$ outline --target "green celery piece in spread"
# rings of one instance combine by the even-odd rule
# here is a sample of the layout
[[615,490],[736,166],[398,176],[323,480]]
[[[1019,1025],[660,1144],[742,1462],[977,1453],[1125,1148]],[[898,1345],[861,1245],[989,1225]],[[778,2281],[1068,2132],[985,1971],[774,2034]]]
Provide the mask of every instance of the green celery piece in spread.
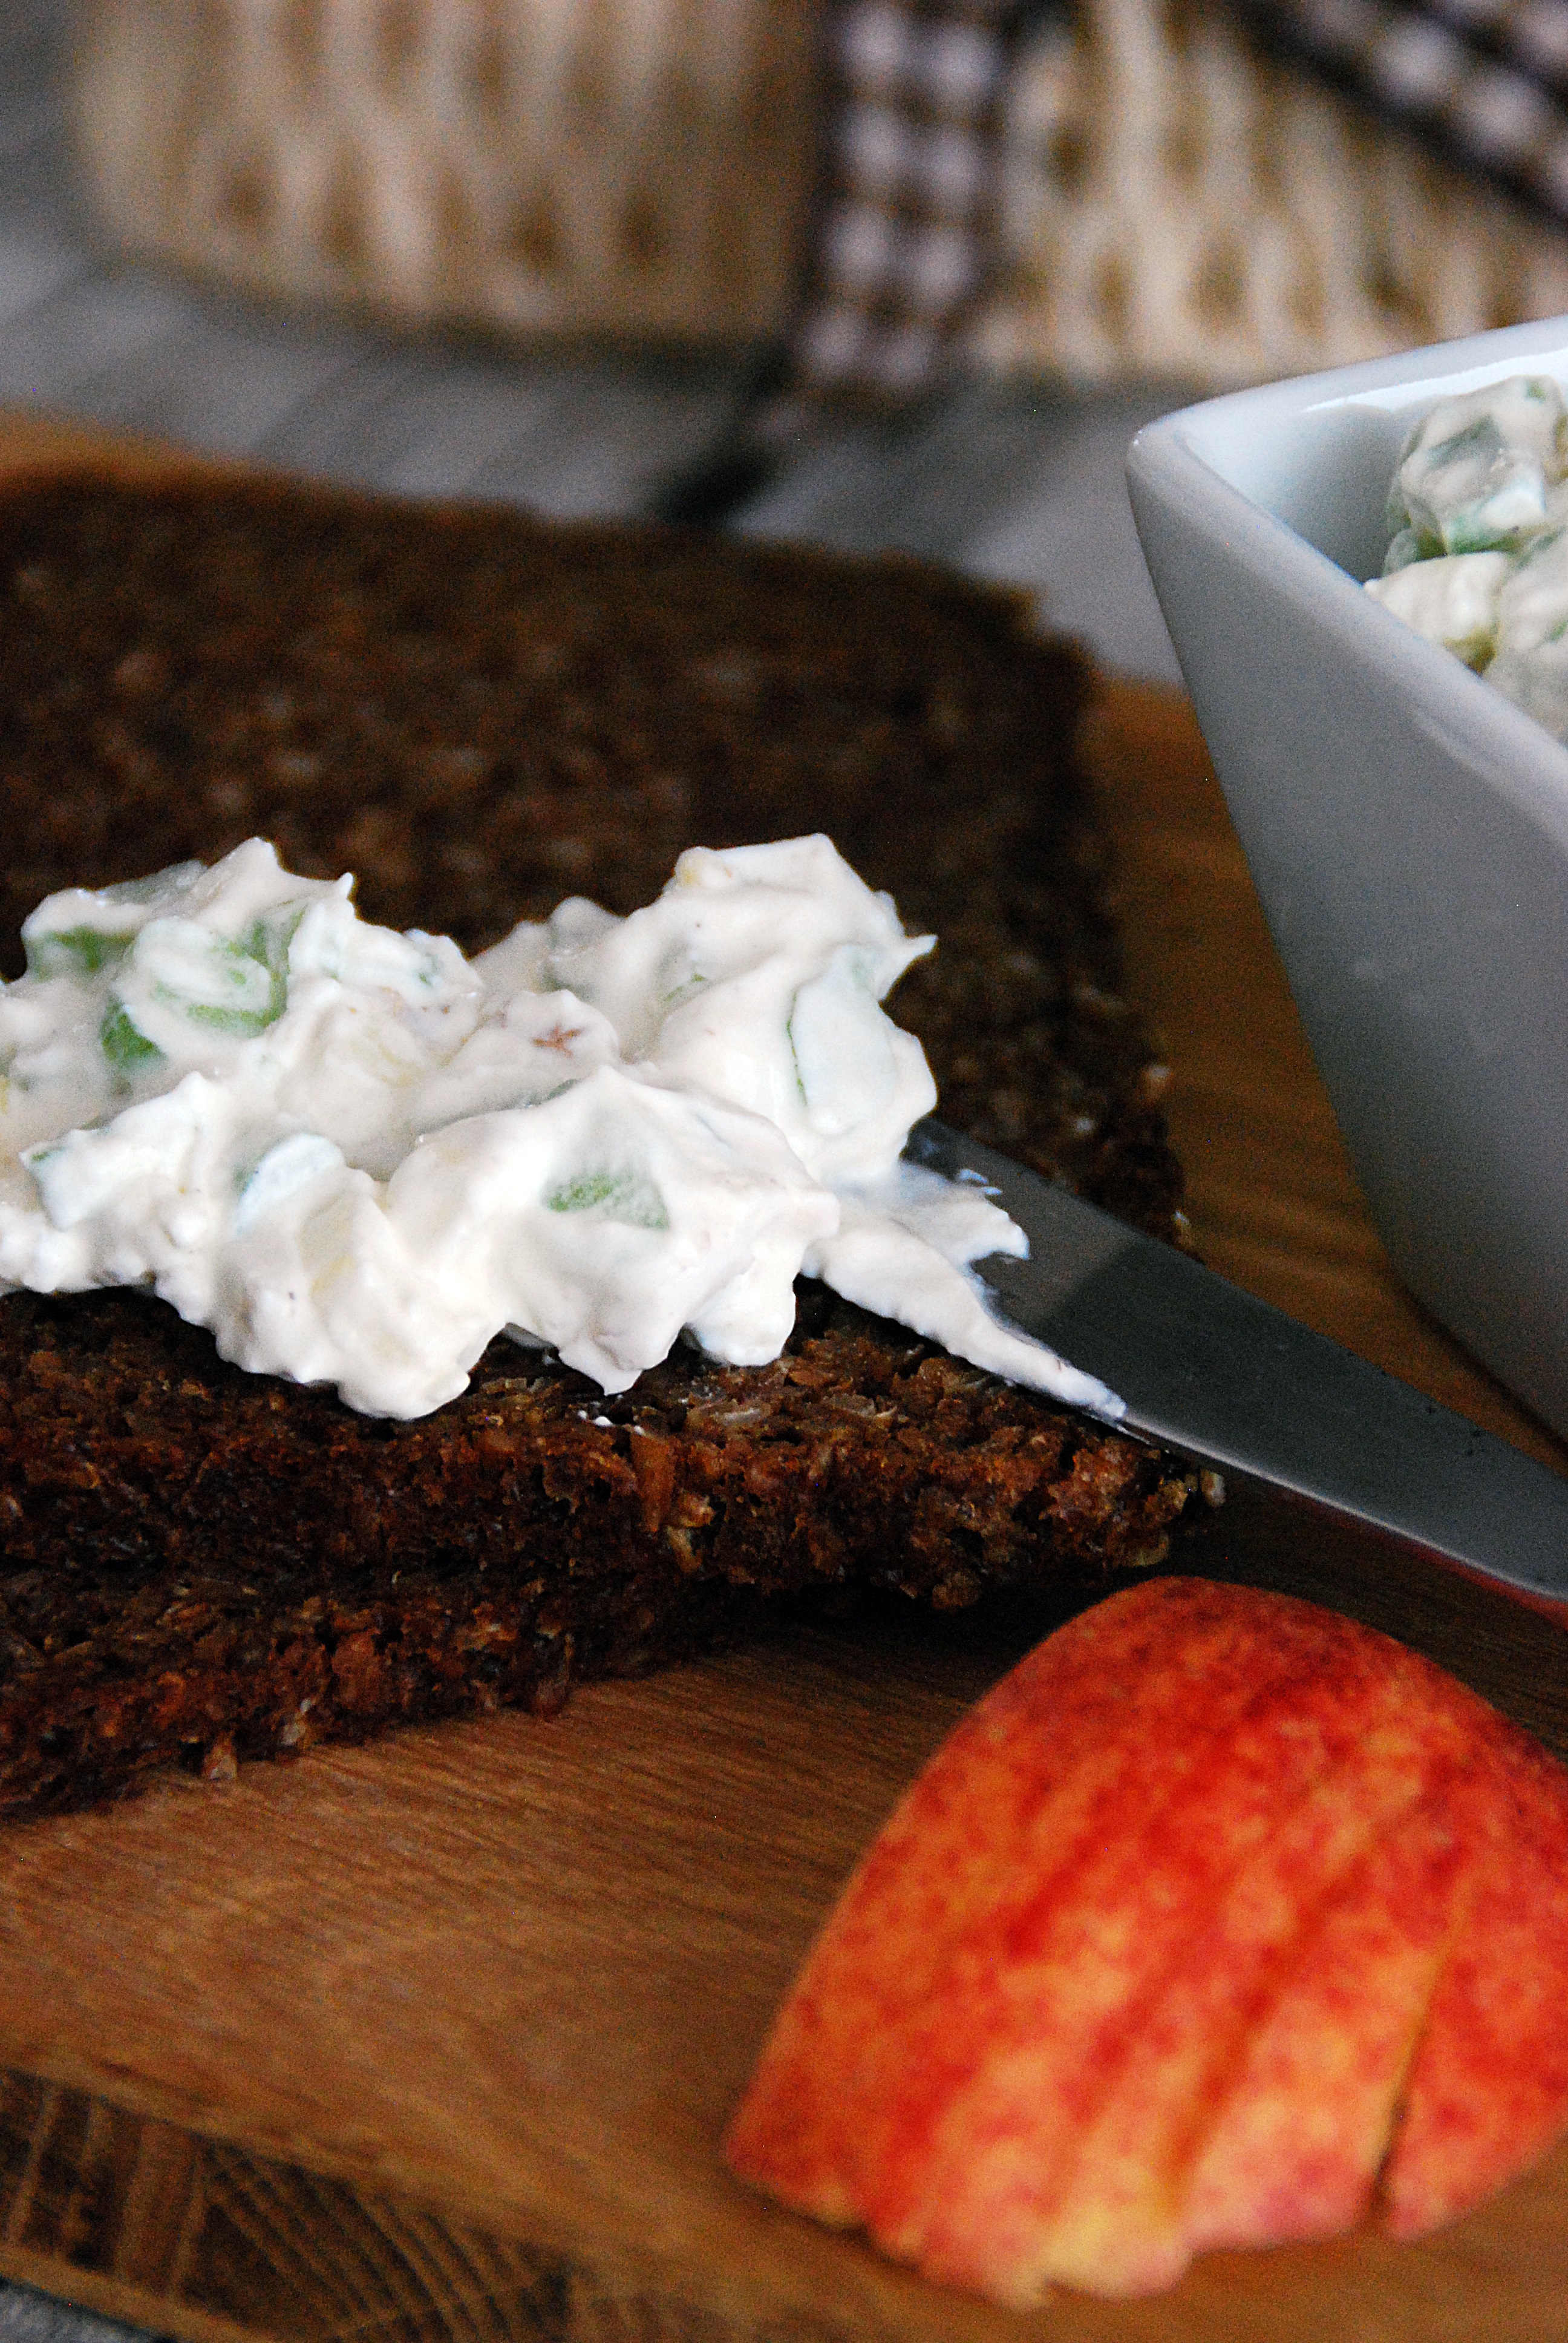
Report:
[[582,1173],[547,1192],[544,1202],[552,1212],[566,1213],[594,1211],[611,1220],[651,1230],[665,1230],[669,1224],[665,1201],[656,1185],[643,1173],[632,1171],[612,1172],[607,1170]]
[[99,890],[102,899],[112,903],[139,906],[177,900],[204,874],[206,867],[199,860],[189,860],[135,880],[114,882]]
[[232,1038],[251,1038],[262,1031],[280,1012],[281,1003],[275,1005],[276,982],[271,971],[236,943],[214,938],[210,954],[218,976],[237,992],[254,990],[253,976],[266,978],[266,997],[259,1006],[247,1006],[194,1001],[169,985],[158,984],[154,988],[156,999],[176,1010],[191,1022]]
[[123,1079],[128,1080],[164,1059],[164,1052],[136,1026],[123,1002],[112,1000],[100,1023],[98,1036],[100,1046],[109,1063]]
[[1415,563],[1442,556],[1443,548],[1437,538],[1423,535],[1410,526],[1401,526],[1391,539],[1382,566],[1382,576],[1389,577]]
[[[251,997],[246,1003],[193,1001],[168,985],[158,985],[156,997],[179,1011],[190,1022],[231,1038],[252,1039],[280,1019],[287,1004],[288,949],[306,906],[293,904],[256,920],[238,942],[214,936],[209,953],[219,985]],[[266,976],[266,999],[256,1000],[257,979]]]
[[28,975],[43,980],[63,977],[92,977],[120,964],[135,938],[130,934],[115,934],[85,924],[69,930],[31,935],[25,939]]
[[1548,523],[1546,488],[1564,476],[1566,418],[1561,395],[1548,378],[1513,377],[1477,392],[1442,401],[1416,426],[1399,461],[1389,501],[1390,528],[1400,533],[1407,526],[1450,554],[1514,549]]
[[[790,1013],[786,1022],[786,1037],[790,1050],[790,1061],[794,1072],[798,1093],[802,1105],[809,1106],[805,1081],[801,1071],[795,1028],[794,1001],[792,1001]],[[799,999],[798,992],[794,1000]]]

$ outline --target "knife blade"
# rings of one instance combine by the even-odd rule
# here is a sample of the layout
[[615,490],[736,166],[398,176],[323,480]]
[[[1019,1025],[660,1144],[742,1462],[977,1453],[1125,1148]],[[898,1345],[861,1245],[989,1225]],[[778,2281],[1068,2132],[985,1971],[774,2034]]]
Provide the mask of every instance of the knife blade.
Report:
[[907,1157],[950,1178],[980,1182],[1027,1234],[1028,1259],[995,1256],[974,1264],[1003,1317],[1110,1385],[1126,1403],[1125,1427],[1225,1470],[1250,1474],[1373,1527],[1406,1538],[1528,1595],[1568,1603],[1568,1480],[1161,1242],[1145,1235],[1024,1167],[930,1119],[914,1127]]

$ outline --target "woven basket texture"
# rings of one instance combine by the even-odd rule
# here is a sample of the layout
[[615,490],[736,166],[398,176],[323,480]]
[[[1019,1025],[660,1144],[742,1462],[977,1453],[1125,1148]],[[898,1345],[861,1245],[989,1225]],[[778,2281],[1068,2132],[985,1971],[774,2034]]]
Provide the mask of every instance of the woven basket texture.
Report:
[[83,165],[101,216],[118,245],[272,294],[364,304],[405,321],[477,322],[529,333],[747,340],[776,326],[789,306],[812,166],[813,0],[85,0],[75,56],[75,109]]
[[1262,56],[1224,10],[1183,0],[1081,0],[1074,25],[1030,46],[1016,79],[1004,178],[1008,273],[979,328],[982,355],[1007,371],[1054,371],[1088,382],[1165,378],[1221,387],[1342,364],[1568,309],[1568,232],[1368,116],[1301,72]]
[[[83,0],[75,61],[75,112],[85,173],[104,223],[118,245],[270,294],[365,305],[405,321],[479,323],[525,334],[746,342],[785,322],[806,222],[814,151],[815,38],[822,0]],[[1038,38],[1025,53],[1010,106],[1004,178],[1005,268],[970,334],[973,352],[1002,372],[1222,387],[1362,357],[1568,308],[1568,234],[1381,126],[1298,73],[1261,57],[1222,8],[1189,0],[1079,0],[1071,26]]]

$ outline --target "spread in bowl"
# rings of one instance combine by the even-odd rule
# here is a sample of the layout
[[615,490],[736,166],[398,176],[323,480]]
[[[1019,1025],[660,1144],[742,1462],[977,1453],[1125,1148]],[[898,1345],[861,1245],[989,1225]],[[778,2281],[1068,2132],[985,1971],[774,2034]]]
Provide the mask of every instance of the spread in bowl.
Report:
[[1544,376],[1513,376],[1480,391],[1442,401],[1426,415],[1405,443],[1391,488],[1387,518],[1392,533],[1382,577],[1369,581],[1367,590],[1413,629],[1455,654],[1559,738],[1568,739],[1568,415],[1556,382]]
[[658,900],[623,920],[578,898],[468,961],[451,940],[361,922],[347,880],[303,880],[254,839],[210,868],[189,862],[129,885],[54,894],[24,922],[28,973],[0,990],[0,1288],[152,1287],[244,1368],[335,1386],[347,1403],[368,1413],[415,1418],[458,1394],[486,1342],[505,1328],[617,1392],[666,1355],[683,1331],[724,1362],[756,1364],[778,1355],[794,1322],[793,1280],[803,1272],[986,1368],[1114,1419],[1121,1405],[1104,1386],[992,1318],[970,1264],[990,1253],[1025,1252],[1023,1232],[981,1193],[899,1161],[910,1125],[936,1102],[922,1050],[879,1006],[893,981],[934,940],[905,936],[890,898],[869,890],[824,836],[730,850],[690,849]]

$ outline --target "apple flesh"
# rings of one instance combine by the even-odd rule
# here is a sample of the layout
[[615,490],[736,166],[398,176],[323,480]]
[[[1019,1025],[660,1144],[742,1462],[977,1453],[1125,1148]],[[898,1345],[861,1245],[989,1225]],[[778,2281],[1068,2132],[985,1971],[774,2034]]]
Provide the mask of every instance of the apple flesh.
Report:
[[1023,2308],[1058,2282],[1121,2297],[1169,2285],[1201,2248],[1330,2237],[1367,2220],[1412,2237],[1464,2211],[1539,2156],[1568,2117],[1568,1773],[1472,1693],[1393,1641],[1302,1601],[1192,1580],[1162,1579],[1108,1600],[1050,1637],[978,1704],[924,1771],[865,1855],[780,2013],[725,2145],[738,2174],[824,2222],[856,2227],[927,2275]]

